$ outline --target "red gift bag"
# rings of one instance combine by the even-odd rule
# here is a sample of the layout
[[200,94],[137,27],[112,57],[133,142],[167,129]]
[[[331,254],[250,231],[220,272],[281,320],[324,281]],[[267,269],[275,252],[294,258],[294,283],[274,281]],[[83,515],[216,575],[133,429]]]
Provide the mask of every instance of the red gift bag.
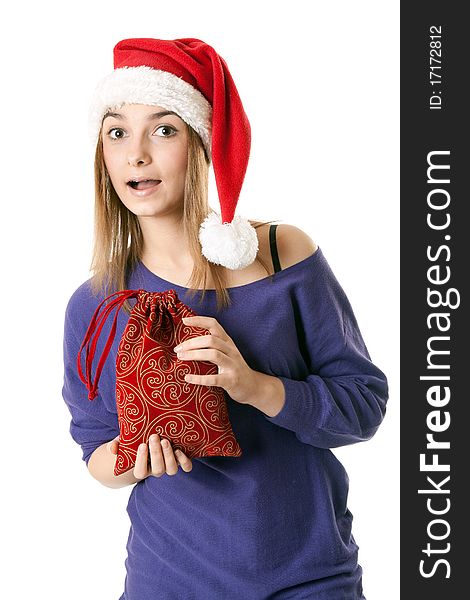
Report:
[[[207,329],[186,325],[182,321],[183,317],[196,315],[193,311],[178,298],[176,291],[172,289],[162,292],[149,292],[141,289],[119,291],[105,298],[95,310],[77,356],[77,365],[79,376],[89,391],[89,401],[97,396],[98,381],[115,336],[118,312],[127,299],[137,298],[119,344],[116,361],[116,402],[120,433],[119,448],[113,475],[118,475],[134,467],[139,444],[148,442],[151,434],[156,433],[171,441],[173,450],[180,449],[190,458],[209,456],[241,456],[242,451],[235,437],[229,420],[226,402],[222,387],[200,385],[187,382],[183,379],[186,373],[205,375],[217,373],[217,365],[206,361],[179,360],[173,348],[185,340],[207,334]],[[109,336],[96,368],[94,381],[92,384],[92,365],[98,340],[103,327],[112,310],[116,309]],[[86,368],[84,376],[81,366],[81,353],[86,348]]]

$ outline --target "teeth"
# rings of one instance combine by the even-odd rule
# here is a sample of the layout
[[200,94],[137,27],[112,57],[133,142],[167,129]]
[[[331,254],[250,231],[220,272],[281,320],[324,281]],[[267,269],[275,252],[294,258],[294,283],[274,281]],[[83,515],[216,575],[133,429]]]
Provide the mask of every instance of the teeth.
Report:
[[148,179],[146,180],[130,180],[127,184],[134,188],[141,182],[145,181],[149,181]]
[[127,185],[128,185],[134,189],[139,189],[139,184],[144,183],[154,183],[156,184],[160,182],[160,180],[148,179],[144,179],[146,180],[132,180],[128,181]]

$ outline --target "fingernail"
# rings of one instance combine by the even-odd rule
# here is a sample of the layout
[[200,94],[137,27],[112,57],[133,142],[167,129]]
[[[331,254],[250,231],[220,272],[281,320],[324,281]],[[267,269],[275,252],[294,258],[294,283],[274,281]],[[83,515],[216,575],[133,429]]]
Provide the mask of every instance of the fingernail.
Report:
[[179,345],[175,347],[172,349],[176,352],[180,350],[181,349],[181,345]]
[[169,443],[168,440],[164,439],[161,443],[164,448],[168,448],[169,447]]

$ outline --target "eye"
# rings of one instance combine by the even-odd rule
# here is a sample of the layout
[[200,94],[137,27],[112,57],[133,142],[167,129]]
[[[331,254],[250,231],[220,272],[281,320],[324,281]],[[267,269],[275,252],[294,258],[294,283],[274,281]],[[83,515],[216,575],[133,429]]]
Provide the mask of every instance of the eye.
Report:
[[108,131],[108,135],[111,139],[115,140],[123,138],[125,133],[123,129],[121,128],[112,128]]
[[[161,125],[156,128],[155,133],[161,137],[169,137],[176,133],[176,129],[168,125]],[[160,133],[157,132],[162,132]]]

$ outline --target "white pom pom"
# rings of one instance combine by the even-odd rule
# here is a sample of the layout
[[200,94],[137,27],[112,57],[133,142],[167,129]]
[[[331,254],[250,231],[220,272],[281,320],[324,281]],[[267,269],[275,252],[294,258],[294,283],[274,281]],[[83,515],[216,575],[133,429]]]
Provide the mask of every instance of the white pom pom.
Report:
[[235,216],[231,223],[222,224],[220,216],[215,213],[210,213],[200,226],[199,237],[202,248],[202,254],[212,263],[219,264],[233,270],[241,269],[249,265],[255,260],[258,249],[258,239],[255,228],[250,224],[248,220],[240,216]]

